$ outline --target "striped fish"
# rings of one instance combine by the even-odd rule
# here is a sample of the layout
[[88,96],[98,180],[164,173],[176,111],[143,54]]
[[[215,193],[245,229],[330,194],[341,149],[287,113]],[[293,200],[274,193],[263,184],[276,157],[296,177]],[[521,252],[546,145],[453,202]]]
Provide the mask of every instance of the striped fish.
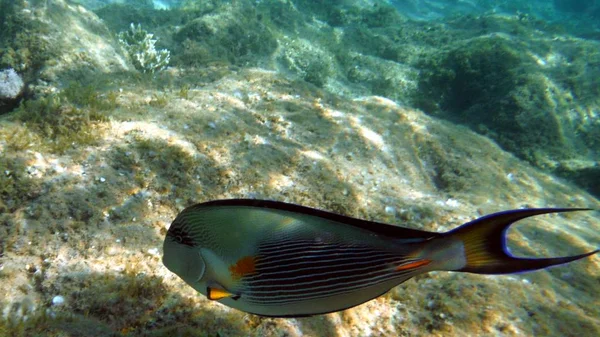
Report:
[[164,243],[163,264],[189,285],[210,299],[249,313],[275,317],[296,317],[322,314],[346,309],[378,297],[397,285],[416,275],[435,270],[454,271],[488,274],[508,274],[539,269],[570,262],[595,254],[598,250],[575,256],[533,259],[512,257],[508,252],[505,243],[505,233],[509,226],[520,219],[541,214],[585,210],[574,208],[519,209],[484,216],[445,233],[430,232],[357,219],[307,207],[274,201],[237,199],[212,201],[188,207],[178,215],[169,228]]

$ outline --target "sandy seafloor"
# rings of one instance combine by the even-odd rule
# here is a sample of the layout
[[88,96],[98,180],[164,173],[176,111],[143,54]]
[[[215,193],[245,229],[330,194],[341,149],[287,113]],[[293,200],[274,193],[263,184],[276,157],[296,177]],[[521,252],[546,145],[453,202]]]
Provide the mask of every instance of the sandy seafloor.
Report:
[[[32,145],[16,152],[9,144],[11,137],[27,127],[10,119],[0,119],[0,149],[3,157],[23,163],[32,189],[31,196],[2,217],[3,253],[0,257],[0,335],[77,336],[143,335],[163,336],[600,336],[600,255],[548,270],[509,276],[488,276],[443,272],[421,275],[395,288],[386,295],[344,312],[299,319],[272,319],[246,314],[205,299],[161,264],[162,239],[170,223],[179,211],[190,204],[220,198],[264,198],[296,203],[363,218],[434,231],[446,231],[483,214],[518,207],[587,207],[600,209],[600,202],[579,188],[539,171],[500,149],[492,141],[465,128],[430,117],[421,112],[374,95],[355,99],[335,95],[268,70],[212,65],[190,75],[171,68],[157,75],[156,84],[175,80],[193,84],[187,93],[116,76],[103,93],[117,92],[116,107],[108,113],[109,120],[95,126],[101,137],[93,145],[74,146],[61,153]],[[582,253],[600,247],[600,218],[597,210],[559,215],[546,215],[523,221],[509,232],[511,251],[520,256],[558,256]],[[64,304],[52,304],[55,296],[64,296]]]

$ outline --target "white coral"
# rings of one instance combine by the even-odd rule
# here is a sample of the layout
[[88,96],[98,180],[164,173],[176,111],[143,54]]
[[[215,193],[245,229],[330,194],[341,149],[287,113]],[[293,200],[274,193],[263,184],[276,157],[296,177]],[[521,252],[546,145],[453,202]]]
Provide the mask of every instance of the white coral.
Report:
[[155,45],[158,39],[154,39],[152,34],[142,29],[140,23],[136,27],[132,22],[129,29],[131,30],[119,32],[118,37],[120,42],[132,60],[135,68],[143,72],[153,72],[162,70],[168,66],[170,59],[170,52],[166,49],[156,50]]
[[13,99],[17,97],[22,91],[24,86],[24,82],[14,69],[10,68],[0,71],[0,100],[7,99]]

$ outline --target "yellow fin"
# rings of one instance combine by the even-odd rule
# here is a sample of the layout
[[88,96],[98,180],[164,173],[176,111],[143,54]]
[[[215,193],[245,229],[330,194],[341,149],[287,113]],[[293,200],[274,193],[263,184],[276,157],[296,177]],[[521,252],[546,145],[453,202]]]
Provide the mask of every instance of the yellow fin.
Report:
[[239,297],[239,295],[234,294],[227,291],[223,289],[215,288],[211,287],[207,287],[207,298],[211,300],[219,300],[225,298],[231,297],[232,299],[237,300]]
[[537,209],[518,209],[495,213],[482,217],[467,223],[445,234],[461,241],[464,248],[464,256],[467,262],[461,269],[447,269],[465,272],[484,274],[502,274],[517,273],[545,268],[574,261],[600,252],[599,250],[572,256],[545,258],[532,258],[516,257],[510,254],[506,246],[506,230],[514,223],[524,218],[543,214],[589,210],[584,208],[541,208]]

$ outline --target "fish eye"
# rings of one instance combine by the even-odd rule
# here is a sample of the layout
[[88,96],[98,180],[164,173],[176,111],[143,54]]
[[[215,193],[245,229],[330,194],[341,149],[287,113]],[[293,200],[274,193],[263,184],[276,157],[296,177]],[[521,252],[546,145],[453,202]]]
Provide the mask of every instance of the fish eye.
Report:
[[189,236],[189,234],[180,228],[174,223],[169,230],[167,234],[167,236],[169,236],[173,242],[189,246],[194,246],[194,242],[192,237]]

